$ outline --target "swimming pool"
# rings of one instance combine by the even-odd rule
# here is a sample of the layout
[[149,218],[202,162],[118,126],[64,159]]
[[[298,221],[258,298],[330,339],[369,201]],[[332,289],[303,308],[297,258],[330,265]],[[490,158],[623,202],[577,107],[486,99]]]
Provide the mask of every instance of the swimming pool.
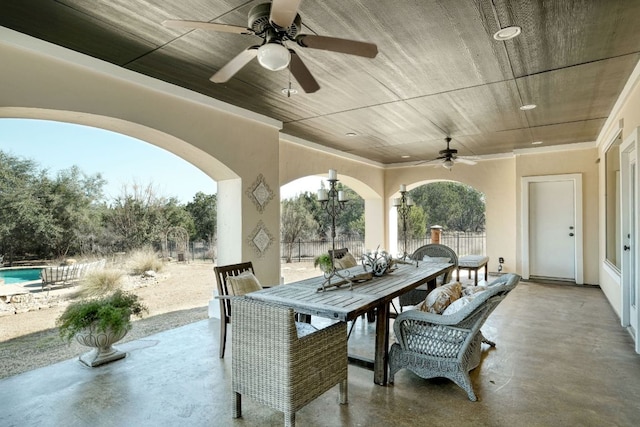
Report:
[[41,268],[6,268],[4,269],[0,269],[0,279],[3,279],[5,284],[17,284],[40,280],[40,274]]

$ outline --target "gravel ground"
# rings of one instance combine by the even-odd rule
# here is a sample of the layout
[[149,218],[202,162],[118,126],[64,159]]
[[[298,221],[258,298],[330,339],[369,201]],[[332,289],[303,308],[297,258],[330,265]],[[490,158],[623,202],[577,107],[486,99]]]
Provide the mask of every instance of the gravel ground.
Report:
[[[149,280],[133,290],[149,308],[149,313],[142,319],[134,321],[133,328],[121,342],[125,342],[142,338],[163,331],[208,318],[208,306],[215,284],[213,265],[209,262],[194,262],[187,264],[170,263],[156,279]],[[62,342],[55,327],[55,319],[64,311],[64,305],[44,309],[0,317],[0,379],[76,357],[89,349],[75,342],[68,344]],[[317,275],[321,272],[314,268],[312,263],[282,264],[282,273],[285,283]],[[69,289],[56,292],[69,294]]]

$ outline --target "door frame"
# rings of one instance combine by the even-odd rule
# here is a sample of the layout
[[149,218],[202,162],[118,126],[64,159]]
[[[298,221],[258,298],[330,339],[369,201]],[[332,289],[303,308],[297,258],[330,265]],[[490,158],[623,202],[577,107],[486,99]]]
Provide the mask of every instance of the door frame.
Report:
[[[635,280],[638,281],[638,270],[640,255],[637,245],[639,241],[640,231],[638,227],[638,215],[640,202],[638,198],[640,171],[638,157],[639,128],[635,128],[623,141],[620,147],[621,189],[621,202],[620,211],[622,231],[622,237],[629,232],[631,220],[634,222],[634,234],[632,241],[635,246],[633,253],[635,254],[634,259],[630,259],[629,252],[622,250],[621,289],[621,326],[628,328],[634,339],[636,352],[640,354],[640,294],[636,285],[636,313],[635,318],[631,318],[631,299],[630,291],[631,283],[629,266],[632,262],[635,267]],[[629,213],[630,209],[629,200],[625,196],[629,190],[628,185],[629,180],[628,153],[634,149],[636,154],[636,193],[634,210],[636,214],[634,218],[630,218]],[[620,241],[621,246],[625,244],[625,238]]]
[[570,181],[573,183],[574,196],[574,218],[575,246],[574,250],[575,256],[575,283],[580,285],[584,284],[583,271],[583,215],[582,174],[561,174],[557,175],[531,176],[521,178],[521,212],[522,226],[521,230],[522,246],[522,261],[521,270],[523,279],[528,280],[530,275],[530,264],[529,245],[530,241],[529,230],[530,223],[529,218],[529,188],[531,183],[541,182]]

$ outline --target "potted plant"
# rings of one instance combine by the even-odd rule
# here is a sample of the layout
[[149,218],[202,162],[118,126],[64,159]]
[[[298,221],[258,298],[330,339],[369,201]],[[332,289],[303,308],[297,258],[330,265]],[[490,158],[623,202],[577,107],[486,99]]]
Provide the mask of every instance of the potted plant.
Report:
[[112,344],[123,338],[131,328],[131,316],[141,317],[143,313],[148,311],[147,307],[140,302],[137,295],[120,290],[116,290],[110,294],[95,298],[83,299],[70,304],[56,321],[62,339],[69,342],[75,337],[78,343],[95,348],[93,350],[80,356],[79,360],[88,366],[92,367],[123,358],[127,354],[114,348]]
[[318,267],[325,273],[331,272],[333,265],[333,263],[331,257],[328,253],[324,253],[314,258],[314,267]]

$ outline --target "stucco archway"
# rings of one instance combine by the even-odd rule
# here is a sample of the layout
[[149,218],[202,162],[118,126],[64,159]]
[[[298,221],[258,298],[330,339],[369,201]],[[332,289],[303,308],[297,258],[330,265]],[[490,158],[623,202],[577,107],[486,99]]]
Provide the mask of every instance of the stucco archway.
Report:
[[[365,235],[364,244],[367,248],[380,246],[384,246],[384,229],[379,225],[383,223],[384,214],[383,209],[384,204],[383,199],[370,185],[355,177],[344,174],[338,174],[339,181],[357,193],[364,201],[365,231]],[[327,172],[324,173],[310,174],[294,177],[280,185],[285,185],[288,183],[307,176],[316,176],[322,179],[327,179]],[[319,188],[309,188],[307,191],[314,193]]]
[[280,122],[151,78],[7,29],[0,29],[0,57],[6,58],[1,71],[4,81],[9,82],[0,94],[0,117],[55,120],[97,127],[131,136],[162,148],[184,159],[218,182],[219,209],[223,214],[218,216],[219,239],[219,263],[230,263],[251,260],[256,268],[260,280],[266,284],[277,284],[279,280],[279,239],[275,239],[257,250],[251,239],[257,231],[265,230],[276,237],[279,229],[279,203],[270,203],[258,212],[246,192],[260,175],[274,192],[274,200],[279,198],[278,178]]

